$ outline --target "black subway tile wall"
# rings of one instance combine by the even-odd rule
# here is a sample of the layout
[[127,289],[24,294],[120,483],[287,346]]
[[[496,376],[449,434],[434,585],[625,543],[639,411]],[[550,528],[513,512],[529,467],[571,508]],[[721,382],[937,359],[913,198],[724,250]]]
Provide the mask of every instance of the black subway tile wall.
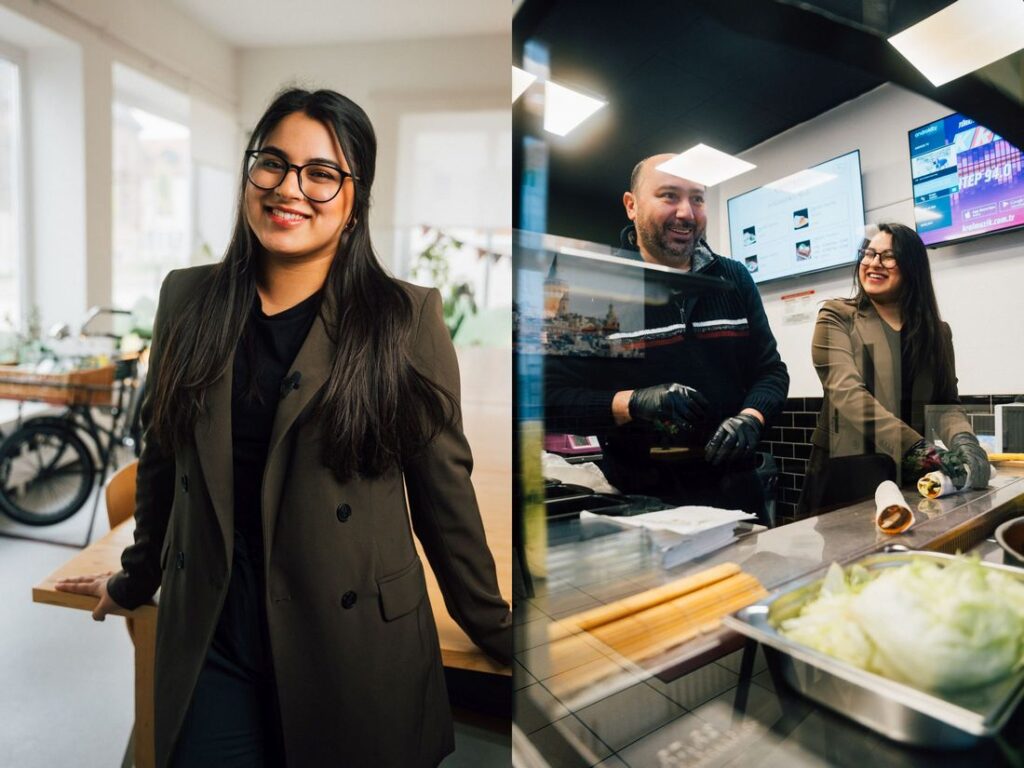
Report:
[[[807,461],[811,452],[811,438],[822,403],[822,398],[818,397],[788,399],[785,408],[764,437],[759,449],[772,454],[779,472],[776,499],[776,524],[780,525],[796,521],[796,507],[803,487]],[[994,433],[994,406],[1014,402],[1020,395],[975,395],[961,397],[977,435],[990,435]]]
[[795,521],[797,504],[803,487],[807,461],[811,448],[811,438],[822,403],[821,398],[789,398],[781,415],[773,424],[759,448],[773,455],[779,473],[776,496],[776,524],[780,525]]

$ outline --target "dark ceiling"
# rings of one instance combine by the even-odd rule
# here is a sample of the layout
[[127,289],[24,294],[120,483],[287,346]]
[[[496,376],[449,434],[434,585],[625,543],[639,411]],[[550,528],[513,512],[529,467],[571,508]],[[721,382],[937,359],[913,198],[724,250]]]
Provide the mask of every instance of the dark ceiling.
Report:
[[[514,106],[514,127],[518,138],[528,133],[546,140],[549,152],[548,232],[613,244],[625,221],[620,200],[634,162],[651,154],[683,150],[699,142],[736,154],[891,80],[972,116],[1018,144],[1024,144],[1020,102],[973,75],[936,89],[887,44],[884,39],[948,5],[950,0],[830,0],[798,4],[780,0],[525,0],[514,19],[514,62],[522,67],[524,45],[528,39],[548,47],[551,80],[606,98],[608,105],[563,139],[543,131],[528,94]],[[515,154],[517,179],[522,166],[519,140]]]

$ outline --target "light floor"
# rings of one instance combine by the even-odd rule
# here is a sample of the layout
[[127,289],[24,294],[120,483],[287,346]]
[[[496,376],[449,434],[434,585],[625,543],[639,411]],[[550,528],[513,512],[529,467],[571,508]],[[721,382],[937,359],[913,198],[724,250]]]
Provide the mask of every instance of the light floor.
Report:
[[[66,546],[0,537],[0,765],[11,768],[51,768],[58,765],[79,768],[116,768],[120,766],[133,720],[133,649],[122,620],[116,616],[95,624],[85,612],[32,603],[31,587],[78,552]],[[443,763],[444,768],[486,768],[511,765],[508,723],[481,718],[456,723],[456,752]],[[85,536],[92,503],[68,521],[48,528],[32,529],[13,523],[0,514],[0,531],[81,543]],[[93,540],[107,533],[106,513],[101,503],[97,512]]]

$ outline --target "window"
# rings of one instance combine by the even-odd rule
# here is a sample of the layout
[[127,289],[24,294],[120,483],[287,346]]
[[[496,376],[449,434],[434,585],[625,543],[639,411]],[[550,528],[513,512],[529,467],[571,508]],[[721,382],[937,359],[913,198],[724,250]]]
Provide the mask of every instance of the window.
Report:
[[22,303],[20,286],[21,282],[22,244],[19,199],[20,178],[22,162],[19,67],[6,59],[0,59],[0,326],[21,326]]
[[396,262],[399,274],[406,274],[416,283],[438,287],[444,300],[445,319],[458,345],[508,346],[511,333],[509,321],[511,302],[511,196],[510,115],[507,111],[444,112],[403,115],[400,126],[399,170],[396,191]]
[[115,102],[113,110],[114,216],[113,302],[119,308],[131,308],[141,299],[156,300],[163,277],[172,269],[188,265],[191,234],[190,130],[187,126],[122,102]]

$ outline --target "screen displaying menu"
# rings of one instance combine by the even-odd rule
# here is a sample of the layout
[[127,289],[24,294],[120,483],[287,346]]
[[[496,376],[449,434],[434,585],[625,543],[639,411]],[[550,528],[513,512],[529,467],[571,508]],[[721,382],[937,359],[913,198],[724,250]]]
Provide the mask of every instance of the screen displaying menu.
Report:
[[801,171],[730,199],[728,205],[731,256],[745,264],[757,283],[853,264],[864,236],[865,224],[859,149]]
[[956,113],[908,132],[909,138],[916,228],[926,245],[939,245],[1024,226],[1024,160],[1021,150],[964,115]]

